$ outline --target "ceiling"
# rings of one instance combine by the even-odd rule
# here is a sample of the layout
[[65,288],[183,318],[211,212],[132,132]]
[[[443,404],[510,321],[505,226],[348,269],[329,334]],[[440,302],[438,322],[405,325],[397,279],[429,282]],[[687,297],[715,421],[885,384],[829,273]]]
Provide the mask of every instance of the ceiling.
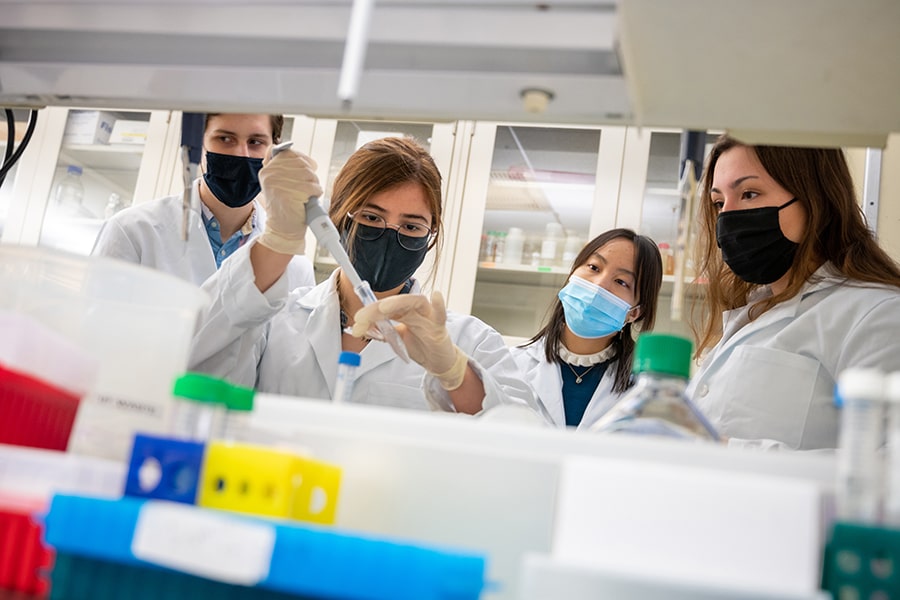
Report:
[[[300,113],[313,116],[431,121],[477,119],[551,123],[612,124],[727,130],[758,140],[882,147],[889,132],[900,131],[900,3],[895,0],[632,0],[527,2],[522,0],[378,0],[351,42],[364,51],[349,104],[337,96],[354,3],[349,0],[157,0],[88,1],[0,0],[0,106],[79,106]],[[542,112],[528,112],[521,96],[528,89],[547,90],[552,98]]]

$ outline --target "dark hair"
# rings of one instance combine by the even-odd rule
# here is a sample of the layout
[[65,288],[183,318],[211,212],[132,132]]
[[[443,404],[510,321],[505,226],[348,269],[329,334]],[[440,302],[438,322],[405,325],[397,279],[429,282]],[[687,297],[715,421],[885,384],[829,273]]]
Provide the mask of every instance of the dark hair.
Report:
[[432,219],[430,225],[433,235],[429,248],[439,244],[442,232],[442,207],[441,174],[432,157],[425,148],[412,138],[404,137],[387,137],[368,142],[351,155],[335,178],[332,189],[329,215],[339,232],[351,228],[347,251],[352,257],[354,236],[352,230],[355,224],[348,224],[347,215],[364,207],[372,196],[399,185],[411,182],[419,184],[425,193]]
[[[640,315],[634,322],[639,323],[641,331],[651,331],[654,327],[657,302],[662,282],[663,269],[661,256],[656,243],[649,237],[640,235],[629,229],[620,228],[607,231],[599,235],[586,244],[575,259],[569,273],[570,277],[577,268],[587,263],[593,254],[610,242],[617,239],[625,239],[633,242],[635,248],[636,300],[641,309]],[[559,352],[565,327],[565,316],[562,304],[557,296],[551,307],[551,316],[549,322],[532,338],[521,347],[525,347],[545,338],[545,357],[548,362],[560,363]],[[628,323],[612,342],[617,349],[616,371],[612,391],[619,393],[623,392],[631,386],[632,361],[635,343],[632,333],[632,323]]]
[[[272,130],[272,139],[274,144],[280,143],[283,131],[284,121],[284,116],[280,114],[270,114],[269,117]],[[208,124],[211,117],[220,115],[225,113],[206,113],[204,124],[204,131],[208,128]]]
[[701,184],[697,254],[700,270],[698,275],[707,280],[703,314],[693,317],[693,327],[698,340],[697,357],[705,349],[713,346],[721,336],[721,316],[724,311],[746,305],[750,291],[757,287],[738,278],[723,261],[716,240],[716,224],[718,213],[710,198],[716,164],[724,152],[736,147],[745,147],[755,154],[768,174],[803,205],[808,216],[806,230],[795,255],[786,289],[754,306],[749,318],[754,319],[779,303],[795,296],[823,263],[828,261],[845,277],[857,281],[900,286],[900,268],[877,243],[867,225],[862,211],[857,202],[852,179],[843,151],[838,148],[819,148],[748,145],[723,134],[712,148]]

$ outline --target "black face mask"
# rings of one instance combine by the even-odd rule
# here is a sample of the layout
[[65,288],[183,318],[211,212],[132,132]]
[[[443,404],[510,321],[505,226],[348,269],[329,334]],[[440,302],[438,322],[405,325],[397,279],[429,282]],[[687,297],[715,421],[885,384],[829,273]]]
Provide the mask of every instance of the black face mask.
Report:
[[206,183],[214,195],[224,204],[233,208],[245,206],[257,196],[261,189],[258,175],[262,165],[263,159],[221,154],[206,151],[206,171],[203,176]]
[[780,206],[767,207],[721,212],[718,216],[716,228],[717,243],[722,252],[723,260],[738,277],[747,282],[761,285],[775,282],[787,273],[793,261],[798,245],[784,236],[779,223],[779,211],[797,201],[797,197]]
[[[382,292],[396,288],[409,279],[423,262],[429,249],[427,244],[419,250],[409,250],[401,246],[397,240],[397,231],[387,228],[376,240],[365,240],[356,234],[353,244],[352,263],[362,280],[368,281],[374,292]],[[349,229],[344,229],[341,235],[343,247],[348,248]],[[357,225],[358,231],[364,229],[372,230],[376,229],[363,225]]]

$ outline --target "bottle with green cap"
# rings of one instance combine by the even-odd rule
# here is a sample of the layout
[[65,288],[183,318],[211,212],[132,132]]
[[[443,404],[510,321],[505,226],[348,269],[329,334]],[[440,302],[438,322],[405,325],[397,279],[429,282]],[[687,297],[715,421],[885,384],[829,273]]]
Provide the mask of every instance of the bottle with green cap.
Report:
[[186,373],[176,379],[173,388],[174,401],[170,422],[170,432],[174,437],[203,442],[215,437],[218,429],[225,416],[231,385],[224,380],[198,373]]
[[248,441],[249,431],[249,418],[254,406],[254,389],[231,384],[226,400],[226,407],[224,423],[221,433],[221,438],[230,441]]
[[719,441],[718,433],[685,394],[690,372],[692,344],[688,339],[673,335],[648,333],[640,336],[636,345],[633,371],[636,379],[635,384],[618,402],[591,427],[592,432],[622,432],[646,435],[655,435],[686,439]]

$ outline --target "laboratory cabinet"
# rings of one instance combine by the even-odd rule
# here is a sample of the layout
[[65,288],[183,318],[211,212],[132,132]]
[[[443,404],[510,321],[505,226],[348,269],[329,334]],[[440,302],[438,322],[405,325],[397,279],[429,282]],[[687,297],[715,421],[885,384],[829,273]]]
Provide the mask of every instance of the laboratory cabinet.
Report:
[[[335,177],[350,155],[368,141],[386,136],[412,136],[430,152],[442,174],[444,231],[441,242],[416,274],[426,291],[441,289],[451,310],[475,315],[500,331],[511,344],[531,337],[545,321],[554,296],[565,283],[573,259],[588,240],[611,227],[628,227],[650,236],[663,247],[664,258],[675,259],[680,219],[685,209],[678,190],[680,131],[613,126],[543,125],[479,121],[431,122],[404,122],[328,119],[286,114],[283,138],[316,160],[325,195],[319,200],[327,210]],[[181,112],[52,107],[41,110],[34,138],[0,193],[0,224],[3,242],[56,247],[87,255],[105,218],[124,207],[182,191],[183,182],[180,152]],[[657,330],[690,334],[685,322],[672,319],[673,274],[667,269],[657,319]],[[317,281],[325,280],[337,265],[311,234],[307,239],[307,255],[314,264]],[[63,204],[56,191],[72,166],[79,170],[83,194],[76,207]],[[116,134],[103,126],[111,122]]]
[[[4,243],[47,246],[82,254],[89,254],[103,221],[123,208],[181,192],[184,185],[180,146],[182,113],[178,111],[152,110],[130,110],[50,107],[39,111],[37,126],[30,143],[0,191],[0,232]],[[284,139],[290,139],[296,122],[299,136],[308,147],[312,128],[305,117],[285,116]],[[59,185],[75,178],[75,193],[62,194]]]
[[[163,165],[171,163],[177,144],[178,128],[172,128],[172,113],[168,111],[125,111],[84,108],[52,107],[40,110],[34,136],[18,163],[2,239],[6,243],[47,246],[84,254],[89,253],[104,218],[127,206],[155,198],[171,187],[164,175],[172,172]],[[68,193],[59,193],[63,180]]]
[[[454,310],[475,315],[495,327],[512,344],[526,340],[535,334],[549,317],[549,309],[559,289],[565,284],[573,261],[585,243],[603,231],[617,227],[628,227],[653,238],[661,247],[667,269],[659,305],[656,330],[691,335],[683,318],[672,318],[674,269],[681,216],[692,208],[684,205],[679,189],[680,131],[616,127],[586,127],[476,122],[471,140],[460,222],[467,224],[458,230],[448,305]],[[688,292],[697,294],[698,287],[692,286]]]

